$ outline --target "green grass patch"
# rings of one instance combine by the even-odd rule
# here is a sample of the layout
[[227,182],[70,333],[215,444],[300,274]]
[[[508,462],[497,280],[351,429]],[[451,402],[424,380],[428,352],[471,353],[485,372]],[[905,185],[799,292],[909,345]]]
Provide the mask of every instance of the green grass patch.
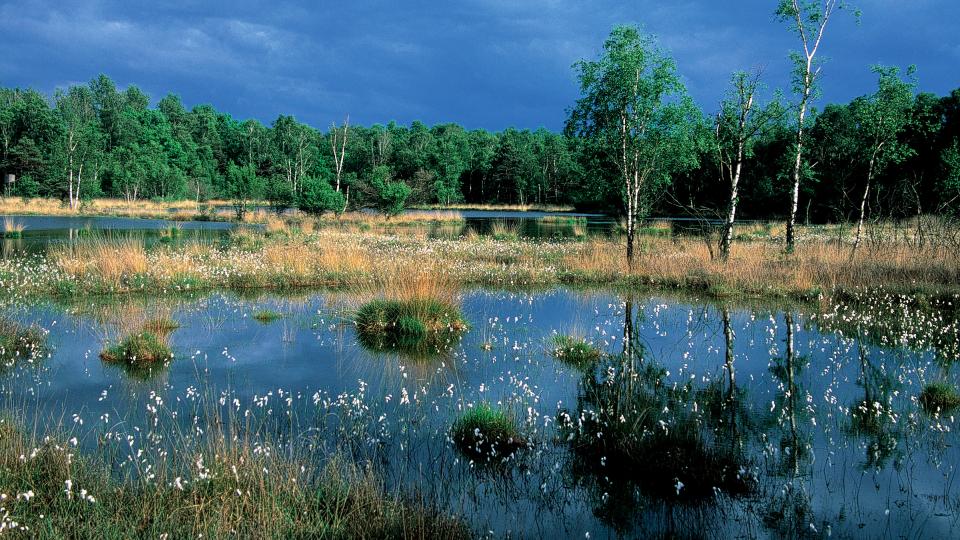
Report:
[[146,321],[143,327],[144,330],[158,336],[164,336],[168,335],[180,327],[180,324],[176,321],[166,317],[160,317]]
[[282,318],[282,314],[278,312],[271,310],[266,309],[257,311],[253,314],[253,318],[259,322],[265,324],[267,324]]
[[592,365],[602,357],[602,351],[594,345],[583,338],[579,338],[569,335],[555,335],[552,339],[554,347],[552,351],[552,355],[559,360],[579,369],[583,369]]
[[[463,521],[423,502],[386,493],[383,480],[341,454],[321,452],[294,457],[257,455],[249,441],[224,451],[224,432],[213,432],[219,447],[172,453],[166,465],[147,474],[112,475],[113,457],[109,450],[81,454],[66,441],[70,434],[42,438],[28,435],[31,430],[8,420],[0,420],[0,493],[5,494],[2,522],[14,538],[387,538],[463,539],[473,536]],[[205,475],[195,474],[198,462],[203,464]]]
[[148,366],[164,362],[172,358],[172,352],[168,345],[155,334],[148,331],[144,331],[127,337],[118,343],[103,350],[100,355],[103,360],[113,363],[122,363],[133,365]]
[[30,361],[41,357],[46,349],[46,332],[36,325],[26,326],[6,318],[0,317],[0,361],[6,364],[22,359]]
[[952,386],[944,382],[934,382],[925,386],[919,396],[918,400],[921,406],[927,411],[932,413],[937,412],[948,412],[960,406],[960,393]]
[[445,353],[468,326],[457,306],[435,299],[391,300],[378,299],[363,305],[356,313],[354,319],[361,344],[375,351],[395,351],[415,356],[427,356],[433,353]]
[[509,458],[526,446],[526,441],[520,432],[515,420],[508,412],[484,403],[469,409],[455,421],[451,428],[451,437],[459,450],[476,462],[498,462]]

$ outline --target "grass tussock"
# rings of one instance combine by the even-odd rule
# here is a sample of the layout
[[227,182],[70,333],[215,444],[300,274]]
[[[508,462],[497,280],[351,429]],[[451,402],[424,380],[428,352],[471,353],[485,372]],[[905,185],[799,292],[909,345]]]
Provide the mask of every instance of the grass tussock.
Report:
[[394,351],[413,356],[424,357],[448,351],[467,328],[465,320],[456,306],[437,299],[427,298],[414,298],[405,300],[385,299],[375,299],[365,304],[358,309],[354,318],[360,343],[369,349],[376,351]]
[[927,411],[931,413],[945,413],[953,410],[960,406],[960,393],[952,386],[944,382],[935,382],[929,384],[924,387],[919,396],[918,400],[921,406]]
[[221,432],[196,452],[174,453],[168,466],[153,474],[119,478],[112,475],[105,457],[79,455],[72,444],[53,438],[35,439],[9,420],[0,421],[0,494],[4,510],[0,517],[0,530],[31,538],[443,538],[469,538],[472,534],[461,521],[440,513],[425,504],[405,501],[386,493],[382,482],[371,470],[362,468],[335,454],[321,466],[307,456],[277,456],[255,451],[255,445],[243,442],[233,443]]
[[602,356],[602,351],[592,343],[583,338],[570,335],[555,335],[552,339],[553,343],[552,356],[565,363],[580,369],[584,369],[596,363]]
[[23,223],[11,217],[5,217],[2,221],[2,225],[0,225],[0,238],[13,238],[11,239],[21,238],[25,227]]
[[100,355],[103,360],[113,363],[124,363],[133,365],[148,366],[165,362],[173,357],[172,351],[162,338],[148,330],[126,337],[119,342],[103,350]]
[[263,309],[255,312],[252,316],[254,319],[263,324],[268,324],[282,318],[282,314],[276,311],[267,309]]
[[485,403],[481,403],[469,409],[454,422],[450,431],[451,438],[459,450],[476,462],[501,462],[512,457],[528,444],[517,426],[516,421],[510,413]]
[[35,325],[28,326],[4,317],[0,317],[0,361],[6,365],[14,363],[20,360],[33,361],[42,357],[46,350],[46,341],[47,335],[46,331]]
[[108,239],[100,237],[93,237],[68,245],[50,247],[49,256],[57,267],[69,276],[79,279],[93,279],[117,286],[125,279],[148,272],[149,265],[146,250],[141,239],[134,238]]
[[491,225],[490,235],[495,240],[517,240],[520,238],[519,225],[515,222],[509,222],[498,220]]

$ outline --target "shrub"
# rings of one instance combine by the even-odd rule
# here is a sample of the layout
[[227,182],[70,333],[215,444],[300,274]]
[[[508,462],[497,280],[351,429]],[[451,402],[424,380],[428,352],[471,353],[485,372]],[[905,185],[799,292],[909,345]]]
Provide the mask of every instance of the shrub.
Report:
[[332,212],[338,215],[343,212],[345,205],[345,200],[343,194],[335,190],[326,179],[320,178],[307,177],[304,180],[303,192],[299,199],[298,204],[300,210],[309,214],[320,215],[326,212]]
[[369,184],[371,201],[379,212],[388,218],[402,213],[406,205],[407,200],[412,192],[411,188],[403,182],[397,181],[392,181],[392,173],[388,166],[378,166],[373,170]]
[[455,421],[451,429],[451,437],[459,450],[475,461],[486,462],[502,461],[511,457],[527,444],[520,432],[513,417],[501,409],[494,408],[485,402],[470,409]]

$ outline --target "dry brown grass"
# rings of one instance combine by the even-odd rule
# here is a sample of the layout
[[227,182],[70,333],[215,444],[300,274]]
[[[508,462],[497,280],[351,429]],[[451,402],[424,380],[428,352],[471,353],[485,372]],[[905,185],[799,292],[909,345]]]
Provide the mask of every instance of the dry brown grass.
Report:
[[295,239],[267,245],[263,249],[262,253],[264,261],[273,270],[295,275],[310,277],[322,272],[343,273],[368,273],[373,266],[367,250],[355,245],[345,245],[328,241],[317,241],[311,242]]
[[[925,285],[960,284],[960,258],[945,255],[941,250],[930,247],[923,249],[908,245],[886,245],[881,248],[862,248],[853,255],[848,245],[839,246],[828,241],[811,241],[800,243],[793,254],[784,253],[782,244],[774,242],[743,242],[734,244],[728,261],[724,263],[711,257],[711,253],[705,243],[695,239],[644,238],[633,275],[655,283],[755,292],[772,289],[783,292],[829,291],[833,289],[872,286],[888,286],[908,289]],[[623,265],[623,245],[612,241],[596,240],[587,243],[564,257],[564,267],[607,281],[629,276]]]
[[[63,216],[76,215],[109,216],[152,218],[160,218],[184,221],[196,219],[201,215],[200,206],[194,201],[189,200],[165,202],[158,202],[146,200],[128,201],[124,199],[101,198],[83,201],[79,209],[72,209],[63,201],[57,199],[43,198],[3,197],[0,201],[0,214],[53,215]],[[229,205],[229,201],[214,200],[201,203],[209,207]]]
[[446,222],[463,221],[463,217],[459,212],[453,211],[423,212],[411,211],[387,218],[381,215],[367,212],[345,212],[338,218],[331,214],[325,214],[317,219],[326,223],[336,222],[342,224],[365,224],[374,227],[388,225],[403,225],[436,222]]
[[22,233],[25,227],[22,223],[15,219],[10,217],[5,217],[2,222],[2,226],[0,226],[0,231],[5,235],[15,234],[18,235]]
[[[470,235],[457,239],[429,239],[420,234],[350,230],[338,227],[324,228],[312,234],[297,234],[295,225],[290,234],[268,236],[253,230],[236,231],[231,247],[191,242],[145,250],[139,239],[112,240],[92,239],[49,250],[49,261],[75,282],[66,284],[78,291],[158,290],[191,287],[253,288],[331,286],[357,290],[373,296],[398,299],[428,297],[443,299],[465,284],[516,286],[559,284],[631,284],[702,290],[719,295],[736,293],[810,295],[860,287],[888,287],[904,291],[943,290],[960,285],[960,250],[947,250],[947,244],[927,242],[922,245],[902,240],[867,240],[854,255],[849,244],[839,243],[826,235],[804,237],[793,254],[784,254],[782,242],[763,240],[735,242],[726,264],[713,258],[715,253],[702,238],[683,236],[640,236],[638,257],[631,273],[626,267],[622,240],[593,238],[587,241],[498,240]],[[59,288],[56,276],[26,280],[39,290]],[[11,265],[11,272],[23,271]]]
[[366,285],[374,285],[377,293],[387,299],[407,301],[411,300],[434,299],[453,305],[457,299],[458,285],[454,279],[438,265],[434,262],[425,261],[416,265],[412,259],[387,261],[377,265],[371,279]]
[[146,273],[149,267],[147,256],[142,240],[135,238],[111,239],[94,238],[89,240],[68,245],[50,247],[49,256],[59,268],[70,275],[79,278],[94,276],[110,283],[119,284],[124,277]]
[[287,221],[274,213],[272,213],[265,216],[263,219],[264,228],[267,233],[275,234],[280,233],[285,233],[289,232],[289,225]]
[[430,204],[413,206],[414,209],[435,210],[473,210],[496,211],[532,211],[555,212],[568,212],[574,210],[573,206],[565,205],[533,204],[485,204],[460,203],[449,205]]

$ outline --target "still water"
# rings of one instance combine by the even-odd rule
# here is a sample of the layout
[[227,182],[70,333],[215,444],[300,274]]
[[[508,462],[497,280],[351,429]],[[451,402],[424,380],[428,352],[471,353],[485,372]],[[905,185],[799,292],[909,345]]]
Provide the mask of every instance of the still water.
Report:
[[174,221],[165,220],[115,217],[88,217],[21,215],[3,216],[2,217],[25,227],[19,238],[0,238],[0,254],[7,256],[24,253],[43,253],[49,245],[67,243],[92,235],[111,237],[135,235],[145,241],[148,245],[159,242],[174,229],[178,238],[187,239],[220,239],[238,225],[226,222]]
[[[903,308],[901,299],[887,299],[863,310],[842,306],[816,310],[771,305],[719,305],[698,300],[601,291],[555,290],[531,293],[473,289],[460,299],[470,328],[448,351],[426,358],[364,350],[348,317],[362,299],[340,293],[247,297],[216,293],[174,299],[134,298],[4,307],[4,316],[48,330],[49,357],[32,362],[12,362],[0,372],[3,398],[40,423],[58,418],[81,433],[81,446],[91,450],[106,437],[130,441],[129,453],[149,444],[151,428],[163,417],[188,432],[203,432],[200,412],[212,404],[239,415],[272,419],[277,438],[327,440],[333,445],[351,438],[365,459],[374,460],[391,488],[417,491],[468,521],[477,533],[495,536],[595,538],[670,535],[701,537],[779,537],[783,535],[825,537],[955,537],[960,491],[957,481],[958,447],[954,417],[924,412],[916,399],[925,383],[937,380],[958,383],[950,363],[956,359],[956,323]],[[474,462],[457,449],[448,432],[453,420],[466,408],[485,402],[509,409],[519,422],[529,447],[496,467]],[[98,358],[105,344],[154,317],[168,317],[180,325],[169,336],[175,359],[149,373],[131,373]],[[693,429],[707,448],[680,454],[629,455],[616,440],[641,423],[657,441]],[[553,356],[553,334],[580,335],[610,354],[593,365],[574,367]],[[699,451],[735,463],[733,483],[704,487],[695,474],[704,463],[684,462]],[[253,316],[267,309],[282,315],[266,324]]]

